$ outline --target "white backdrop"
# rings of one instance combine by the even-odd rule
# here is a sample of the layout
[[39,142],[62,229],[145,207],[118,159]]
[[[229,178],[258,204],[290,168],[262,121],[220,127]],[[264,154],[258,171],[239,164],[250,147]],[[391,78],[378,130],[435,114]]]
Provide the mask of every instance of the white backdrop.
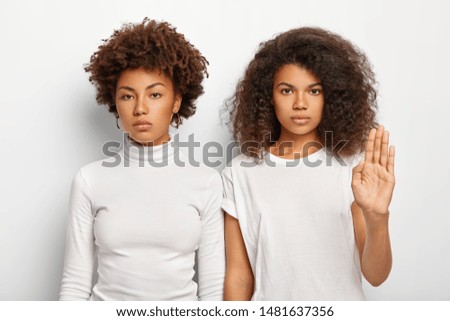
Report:
[[172,23],[208,58],[210,75],[205,84],[205,93],[199,101],[197,114],[183,125],[179,132],[185,137],[193,132],[201,142],[216,141],[225,144],[230,141],[229,131],[220,123],[219,110],[260,43],[278,33],[296,27],[307,25],[324,27],[349,38],[366,52],[374,66],[380,86],[380,120],[391,132],[391,139],[397,150],[396,172],[397,184],[391,210],[391,228],[394,263],[390,278],[378,289],[364,283],[368,300],[450,300],[450,168],[447,161],[450,157],[447,129],[450,115],[449,81],[450,69],[450,40],[449,6],[444,0],[412,1],[276,1],[271,0],[231,1],[196,0],[134,1],[35,1],[1,0],[0,5],[0,162],[0,300],[54,300],[58,298],[63,259],[66,220],[70,183],[78,168],[89,162],[102,158],[101,146],[108,140],[120,140],[121,131],[115,128],[114,118],[102,107],[96,105],[94,88],[88,82],[83,66],[100,43],[124,22],[141,22],[145,16]]

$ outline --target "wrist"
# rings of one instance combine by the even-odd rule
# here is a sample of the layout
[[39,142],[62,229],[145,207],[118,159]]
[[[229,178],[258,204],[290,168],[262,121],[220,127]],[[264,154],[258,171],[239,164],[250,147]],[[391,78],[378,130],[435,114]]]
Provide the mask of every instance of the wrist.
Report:
[[372,227],[374,228],[388,226],[389,216],[390,213],[388,209],[387,211],[383,213],[368,211],[363,211],[366,222],[367,228]]

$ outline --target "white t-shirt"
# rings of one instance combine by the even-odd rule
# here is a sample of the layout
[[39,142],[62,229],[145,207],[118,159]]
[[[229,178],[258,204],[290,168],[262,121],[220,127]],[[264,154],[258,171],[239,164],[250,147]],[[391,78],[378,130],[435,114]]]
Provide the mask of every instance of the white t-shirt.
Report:
[[[76,174],[71,188],[70,213],[67,224],[66,252],[60,296],[61,300],[195,300],[222,300],[225,265],[222,200],[222,185],[220,174],[211,168],[191,166],[176,146],[169,143],[153,147],[143,147],[129,140],[128,135],[124,146],[116,156],[86,165]],[[93,270],[96,257],[98,261],[98,282],[92,287]],[[198,295],[197,283],[193,281],[196,250],[198,257]],[[185,167],[180,166],[180,160],[184,162]]]
[[348,166],[341,165],[338,159],[333,157],[323,148],[303,159],[287,160],[268,153],[262,162],[257,164],[250,158],[242,155],[235,157],[222,173],[224,188],[224,198],[222,206],[225,212],[238,219],[255,279],[255,287],[252,300],[364,300],[364,295],[361,283],[361,271],[358,251],[355,242],[351,205],[354,199],[351,187],[352,168],[357,164],[358,158],[346,159],[344,163]]

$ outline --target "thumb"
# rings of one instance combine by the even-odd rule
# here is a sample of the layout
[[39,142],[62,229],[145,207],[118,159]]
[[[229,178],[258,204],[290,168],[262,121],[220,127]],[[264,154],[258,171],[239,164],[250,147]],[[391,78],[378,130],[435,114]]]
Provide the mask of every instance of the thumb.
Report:
[[365,164],[365,160],[362,160],[358,165],[353,168],[352,173],[352,181],[361,181],[362,172],[364,168]]

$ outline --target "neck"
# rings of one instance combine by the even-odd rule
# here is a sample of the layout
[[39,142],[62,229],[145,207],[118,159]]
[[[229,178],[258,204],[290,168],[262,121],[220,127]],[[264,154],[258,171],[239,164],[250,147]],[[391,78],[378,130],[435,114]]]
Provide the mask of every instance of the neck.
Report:
[[306,157],[314,153],[323,147],[319,137],[316,131],[311,132],[304,135],[298,135],[290,133],[291,132],[282,131],[278,140],[270,148],[270,152],[274,155],[290,159],[298,158],[302,157]]
[[126,134],[122,151],[124,158],[127,163],[131,162],[135,163],[142,164],[142,166],[150,165],[158,167],[162,167],[172,161],[175,155],[177,148],[172,141],[162,142],[158,144],[149,145],[145,145],[139,142],[134,141],[128,134]]

